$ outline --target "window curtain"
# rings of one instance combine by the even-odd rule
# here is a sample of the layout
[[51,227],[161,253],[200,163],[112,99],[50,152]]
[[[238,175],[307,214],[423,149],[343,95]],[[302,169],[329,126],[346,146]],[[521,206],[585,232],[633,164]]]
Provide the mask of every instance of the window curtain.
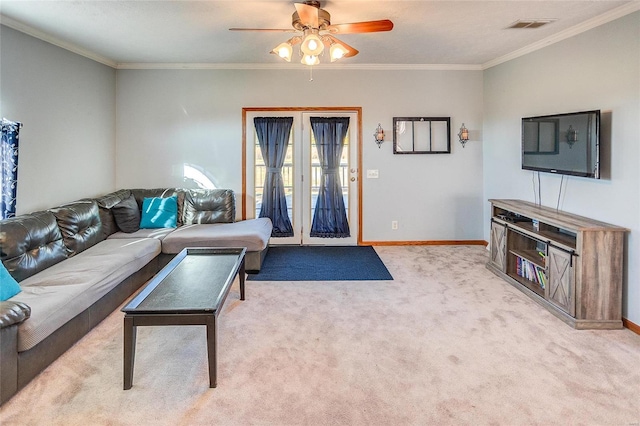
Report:
[[313,218],[310,233],[310,237],[333,238],[345,238],[350,236],[350,232],[346,212],[339,172],[344,141],[349,127],[349,117],[324,118],[316,117],[311,117],[311,126],[316,143],[317,151],[322,170],[320,187]]
[[19,134],[22,124],[18,122],[13,122],[3,118],[1,122],[1,157],[2,191],[0,205],[0,219],[4,219],[15,216],[16,208],[17,174],[18,174],[18,156]]
[[292,225],[289,218],[282,174],[282,170],[289,141],[293,121],[293,117],[255,117],[254,124],[261,151],[266,167],[266,173],[261,207],[259,217],[269,217],[273,224],[272,237],[290,237],[294,235]]

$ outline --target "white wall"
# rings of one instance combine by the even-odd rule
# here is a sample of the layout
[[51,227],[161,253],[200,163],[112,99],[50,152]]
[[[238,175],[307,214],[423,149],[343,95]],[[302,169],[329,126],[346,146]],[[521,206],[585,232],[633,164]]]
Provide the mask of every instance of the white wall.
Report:
[[[640,123],[640,11],[574,37],[522,57],[486,70],[484,74],[484,198],[513,198],[535,201],[532,186],[532,172],[520,170],[520,126],[522,117],[598,109],[603,112],[603,179],[597,180],[583,178],[565,177],[566,190],[560,204],[560,209],[629,228],[623,296],[623,316],[640,325],[640,237],[640,151],[639,147]],[[561,176],[541,173],[542,204],[556,208]],[[484,223],[489,223],[489,204],[484,201]],[[489,239],[487,226],[485,230],[485,239]]]
[[0,36],[0,70],[1,98],[0,115],[10,120],[23,122],[23,127],[20,133],[18,182],[17,195],[17,214],[53,207],[63,203],[112,191],[115,187],[115,70],[91,60],[9,28],[2,26]]
[[[363,240],[370,241],[483,240],[482,195],[482,71],[420,71],[314,70],[314,81],[309,82],[309,72],[302,67],[298,70],[117,70],[117,143],[116,166],[117,188],[184,186],[179,169],[184,162],[199,165],[213,175],[218,186],[234,189],[240,201],[242,175],[241,152],[242,129],[241,114],[243,107],[263,107],[360,106],[363,110],[363,169],[379,169],[379,179],[365,179],[363,183]],[[392,155],[392,120],[394,116],[450,116],[452,128],[452,153],[435,155]],[[455,135],[463,122],[471,130],[471,140],[463,150]],[[380,150],[375,144],[373,134],[379,122],[387,132],[386,141]],[[399,221],[399,230],[391,230],[391,220]]]

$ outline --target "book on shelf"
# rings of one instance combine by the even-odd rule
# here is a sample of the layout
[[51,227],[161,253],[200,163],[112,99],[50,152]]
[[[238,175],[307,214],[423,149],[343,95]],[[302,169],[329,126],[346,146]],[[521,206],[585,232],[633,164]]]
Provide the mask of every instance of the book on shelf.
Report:
[[533,263],[526,259],[516,255],[516,274],[521,277],[533,282],[537,283],[542,289],[546,288],[547,280],[545,269]]
[[537,266],[536,265],[536,269],[538,280],[537,280],[539,285],[544,289],[546,286],[546,275],[543,269]]

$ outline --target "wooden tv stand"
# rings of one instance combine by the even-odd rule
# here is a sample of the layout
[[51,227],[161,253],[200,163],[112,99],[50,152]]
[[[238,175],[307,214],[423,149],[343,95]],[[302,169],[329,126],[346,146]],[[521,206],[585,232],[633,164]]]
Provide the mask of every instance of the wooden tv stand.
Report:
[[622,294],[625,233],[630,231],[624,228],[520,200],[490,199],[492,216],[491,221],[490,256],[487,268],[522,291],[566,323],[577,329],[622,329]]

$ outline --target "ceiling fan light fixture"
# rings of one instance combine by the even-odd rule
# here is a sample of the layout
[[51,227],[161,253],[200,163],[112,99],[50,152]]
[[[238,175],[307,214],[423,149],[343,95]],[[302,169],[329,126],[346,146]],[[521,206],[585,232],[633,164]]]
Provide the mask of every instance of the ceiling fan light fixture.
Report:
[[272,50],[271,53],[273,53],[277,55],[281,58],[288,62],[290,62],[292,57],[293,52],[293,48],[290,42],[288,41],[282,43]]
[[305,33],[304,38],[301,45],[301,50],[305,55],[316,56],[320,55],[324,49],[324,45],[318,34],[317,30],[309,29],[304,32]]
[[302,64],[310,66],[317,65],[319,64],[319,59],[317,56],[313,55],[304,55],[301,61]]
[[[328,51],[329,61],[335,62],[343,58],[350,58],[358,55],[359,51],[353,47],[338,39],[334,35],[345,34],[372,33],[389,31],[393,29],[393,23],[388,19],[337,24],[331,24],[331,16],[326,10],[322,9],[320,0],[297,0],[294,4],[296,10],[291,17],[291,25],[294,29],[268,28],[230,28],[231,31],[261,31],[270,32],[297,33],[299,34],[275,47],[270,53],[277,55],[286,61],[291,62],[293,55],[293,48],[296,47],[296,54],[300,54],[302,64],[312,66],[320,63],[319,57]],[[297,50],[296,45],[300,45],[300,51]]]
[[331,62],[334,62],[338,60],[343,58],[347,53],[348,51],[342,44],[338,43],[333,43],[330,47],[330,58]]

